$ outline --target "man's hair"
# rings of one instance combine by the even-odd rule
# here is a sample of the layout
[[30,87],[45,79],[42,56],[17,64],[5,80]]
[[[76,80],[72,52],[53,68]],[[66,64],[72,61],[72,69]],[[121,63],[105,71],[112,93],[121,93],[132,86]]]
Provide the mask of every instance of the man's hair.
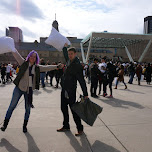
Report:
[[93,60],[98,62],[98,59],[97,58],[93,58],[95,59]]
[[68,47],[68,51],[74,51],[72,52],[76,53],[76,49],[74,47],[70,47],[69,49]]
[[106,60],[106,56],[105,55],[102,59]]

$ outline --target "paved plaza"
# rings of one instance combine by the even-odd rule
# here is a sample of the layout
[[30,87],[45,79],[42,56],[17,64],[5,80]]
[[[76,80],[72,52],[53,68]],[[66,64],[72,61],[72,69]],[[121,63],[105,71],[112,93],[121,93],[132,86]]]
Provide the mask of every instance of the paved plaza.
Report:
[[[71,132],[61,133],[56,132],[56,129],[62,127],[62,123],[63,117],[60,108],[60,96],[61,88],[57,89],[49,86],[49,84],[46,84],[46,88],[42,88],[38,91],[34,91],[34,104],[35,108],[31,110],[31,114],[28,126],[28,133],[24,134],[22,131],[23,120],[25,111],[23,97],[21,98],[19,106],[15,110],[13,114],[7,129],[4,133],[0,131],[0,152],[151,152],[152,150],[152,85],[147,85],[146,82],[141,82],[141,86],[137,86],[137,81],[134,80],[134,85],[127,84],[129,89],[125,90],[123,84],[119,84],[117,90],[113,90],[113,99],[109,98],[105,98],[101,95],[98,99],[90,98],[94,102],[103,107],[103,112],[100,114],[95,122],[93,127],[88,126],[87,124],[83,122],[85,134],[79,137],[75,137],[76,128],[70,111],[70,116]],[[4,86],[0,84],[0,124],[2,123],[4,118],[11,99],[14,84],[11,83]],[[78,92],[81,93],[80,87],[78,84]],[[128,82],[128,77],[126,77],[124,81]],[[90,89],[90,85],[88,83],[88,93]],[[109,94],[109,87],[108,92]]]

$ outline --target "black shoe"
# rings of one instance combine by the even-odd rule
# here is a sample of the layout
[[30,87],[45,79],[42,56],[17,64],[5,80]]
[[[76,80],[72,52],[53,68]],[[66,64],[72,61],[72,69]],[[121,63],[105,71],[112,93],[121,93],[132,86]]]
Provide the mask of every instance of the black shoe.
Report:
[[58,88],[58,85],[55,85],[55,88]]
[[28,120],[24,120],[23,129],[23,133],[26,133],[27,131],[27,126]]
[[70,128],[67,128],[63,127],[59,129],[57,129],[57,132],[63,132],[70,131]]
[[98,96],[96,95],[94,95],[94,98],[98,98]]
[[9,122],[9,119],[5,119],[4,122],[3,126],[1,127],[1,131],[3,131],[3,133],[6,129]]
[[30,108],[35,108],[33,104],[29,105],[32,107]]
[[77,131],[79,132],[75,133],[75,136],[80,136],[84,134],[84,132],[82,131]]
[[23,133],[26,133],[27,131],[27,127],[23,127]]
[[104,92],[103,97],[105,97],[109,94],[105,93]]

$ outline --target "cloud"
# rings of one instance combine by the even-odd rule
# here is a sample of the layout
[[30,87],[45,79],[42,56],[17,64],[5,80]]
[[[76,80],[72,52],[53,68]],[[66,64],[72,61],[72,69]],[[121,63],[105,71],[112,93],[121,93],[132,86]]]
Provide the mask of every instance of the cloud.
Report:
[[0,37],[5,36],[4,33],[4,31],[0,30]]
[[24,35],[24,36],[34,38],[38,37],[37,36],[37,34],[33,32],[26,27],[22,26],[24,27],[21,27],[22,31]]
[[0,3],[0,13],[6,13],[10,15],[17,15],[22,17],[27,20],[43,19],[44,18],[43,13],[32,1],[28,0],[16,0],[16,3],[13,2],[15,1],[5,0],[1,0]]
[[128,1],[120,0],[91,0],[87,1],[83,0],[26,0],[20,0],[20,16],[19,11],[15,10],[17,5],[12,2],[8,2],[11,0],[0,0],[0,14],[1,22],[0,29],[5,31],[5,27],[12,26],[16,26],[20,27],[23,31],[24,41],[34,41],[35,39],[39,40],[39,37],[45,37],[49,36],[51,30],[52,24],[55,18],[55,12],[57,15],[57,20],[59,24],[59,29],[61,33],[66,36],[72,36],[80,38],[83,38],[93,31],[100,32],[107,30],[108,32],[125,33],[137,33],[142,34],[143,32],[144,17],[152,15],[152,10],[151,8],[152,4],[152,0],[138,0],[138,2],[135,0],[126,0]]

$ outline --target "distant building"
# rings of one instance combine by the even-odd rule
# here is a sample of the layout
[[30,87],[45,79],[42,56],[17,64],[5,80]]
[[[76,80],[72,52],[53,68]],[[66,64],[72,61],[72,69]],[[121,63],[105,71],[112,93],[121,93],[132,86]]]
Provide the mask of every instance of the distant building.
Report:
[[22,42],[23,42],[23,37],[22,30],[20,28],[16,27],[9,27],[9,29],[6,28],[6,36],[8,36],[12,38],[13,38],[15,43]]
[[55,15],[55,19],[52,24],[52,25],[59,33],[59,25],[56,19],[56,13]]
[[144,34],[152,34],[152,16],[148,16],[144,18]]

